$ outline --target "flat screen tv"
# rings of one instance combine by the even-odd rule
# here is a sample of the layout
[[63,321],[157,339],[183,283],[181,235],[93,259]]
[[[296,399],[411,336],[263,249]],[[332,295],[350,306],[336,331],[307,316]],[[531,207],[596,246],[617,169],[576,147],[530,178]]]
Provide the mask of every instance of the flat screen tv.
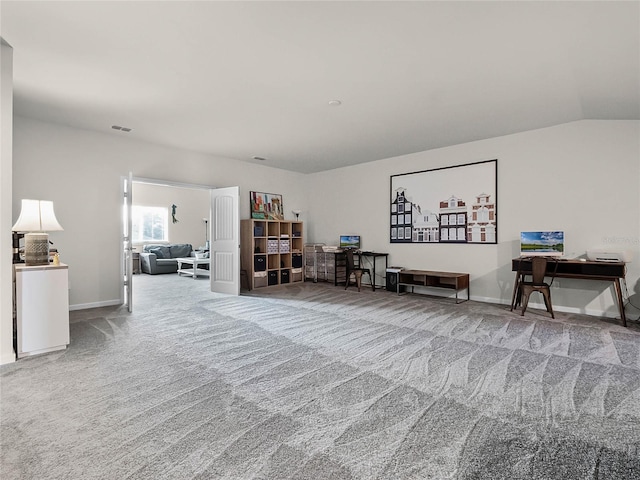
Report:
[[564,231],[536,231],[534,232],[521,232],[520,239],[520,256],[563,256],[564,252]]
[[361,245],[361,239],[359,235],[341,235],[339,243],[340,248],[349,248],[360,249]]

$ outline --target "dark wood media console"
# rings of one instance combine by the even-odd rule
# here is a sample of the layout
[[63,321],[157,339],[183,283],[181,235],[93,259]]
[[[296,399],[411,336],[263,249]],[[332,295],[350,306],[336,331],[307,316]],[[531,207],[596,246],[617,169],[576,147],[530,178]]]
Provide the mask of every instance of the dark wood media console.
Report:
[[[403,270],[398,273],[398,282],[397,293],[401,294],[401,286],[411,287],[411,293],[414,293],[414,286],[442,288],[455,290],[455,294],[456,304],[461,303],[470,299],[469,286],[469,274],[465,273],[442,272],[421,270]],[[458,292],[467,289],[467,300],[458,301]]]

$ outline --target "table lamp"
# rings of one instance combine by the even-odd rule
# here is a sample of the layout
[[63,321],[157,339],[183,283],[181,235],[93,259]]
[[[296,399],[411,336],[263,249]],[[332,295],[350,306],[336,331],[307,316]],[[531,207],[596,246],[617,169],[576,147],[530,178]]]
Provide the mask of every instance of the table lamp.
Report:
[[40,200],[22,199],[21,211],[18,219],[11,229],[15,232],[27,232],[24,237],[25,239],[25,265],[49,265],[49,248],[48,231],[62,231],[63,229],[56,218],[52,201]]

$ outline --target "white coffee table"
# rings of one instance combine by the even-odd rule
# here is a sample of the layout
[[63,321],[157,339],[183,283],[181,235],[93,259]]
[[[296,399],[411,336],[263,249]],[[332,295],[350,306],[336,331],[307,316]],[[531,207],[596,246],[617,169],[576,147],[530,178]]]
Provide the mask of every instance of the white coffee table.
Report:
[[[210,276],[210,270],[198,267],[210,265],[210,258],[184,257],[186,258],[177,258],[178,266],[178,275],[185,274],[191,276],[195,279],[199,275]],[[183,268],[183,265],[188,265],[192,268]]]

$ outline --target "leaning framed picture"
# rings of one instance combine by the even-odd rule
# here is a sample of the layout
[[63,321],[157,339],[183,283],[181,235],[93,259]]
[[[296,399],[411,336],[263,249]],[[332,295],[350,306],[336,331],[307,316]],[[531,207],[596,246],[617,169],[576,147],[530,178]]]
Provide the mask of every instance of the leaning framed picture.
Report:
[[251,218],[257,219],[278,220],[284,220],[284,210],[282,196],[283,195],[250,191]]
[[458,243],[497,244],[497,159],[454,166],[394,175],[390,179],[390,243]]

